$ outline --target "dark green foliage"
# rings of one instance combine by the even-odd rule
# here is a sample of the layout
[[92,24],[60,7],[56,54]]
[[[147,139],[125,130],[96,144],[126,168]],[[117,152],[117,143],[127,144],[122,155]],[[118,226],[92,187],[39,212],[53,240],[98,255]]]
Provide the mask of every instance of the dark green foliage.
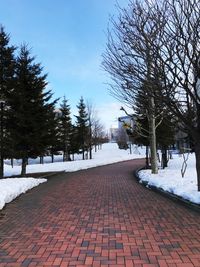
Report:
[[136,126],[138,126],[134,129],[136,129],[133,133],[134,142],[139,145],[143,145],[148,146],[150,145],[149,138],[149,120],[147,114],[148,116],[149,102],[148,97],[145,88],[145,84],[144,82],[144,86],[142,86],[140,91],[139,91],[137,96],[135,97],[136,107],[135,106],[136,113],[135,118]]
[[70,153],[74,155],[75,153],[79,153],[80,147],[80,143],[76,140],[78,140],[78,130],[76,126],[74,125],[72,125],[71,132],[70,147]]
[[[155,104],[156,126],[156,138],[157,146],[162,152],[162,157],[163,167],[167,167],[167,151],[171,145],[173,145],[175,141],[175,123],[173,118],[171,114],[167,108],[163,104],[160,100],[155,98]],[[147,89],[144,82],[144,85],[139,92],[136,98],[136,120],[137,128],[135,132],[134,130],[133,136],[136,143],[148,146],[150,145],[149,138],[150,134],[149,127],[149,115],[150,111],[149,101],[147,95]],[[155,86],[154,90],[162,90],[162,87],[154,82],[153,85]]]
[[44,140],[43,144],[45,145],[46,149],[46,154],[51,155],[52,157],[52,163],[54,160],[54,154],[58,154],[59,149],[60,151],[59,142],[59,119],[55,111],[55,105],[57,101],[56,99],[55,101],[46,105],[47,109],[46,110],[46,130],[44,133]]
[[132,136],[135,144],[149,146],[149,136],[148,138],[149,125],[147,117],[138,118],[140,117],[136,118],[136,122],[138,130],[133,131],[133,132]]
[[11,138],[13,141],[13,149],[15,158],[29,159],[27,158],[30,157],[34,158],[44,154],[47,145],[51,143],[52,132],[51,132],[53,127],[52,122],[54,118],[54,105],[56,101],[48,103],[52,96],[51,92],[45,90],[47,84],[46,79],[47,75],[42,75],[42,67],[38,64],[34,64],[34,58],[30,57],[30,53],[26,46],[22,46],[16,64],[15,86],[9,96],[9,117]]
[[59,138],[61,149],[63,152],[63,161],[67,161],[70,160],[71,141],[72,137],[72,126],[70,114],[70,107],[67,103],[67,101],[65,97],[64,98],[60,107],[60,111],[61,113],[59,119]]
[[8,34],[6,34],[3,27],[1,25],[0,27],[0,99],[6,101],[6,98],[7,92],[11,90],[13,86],[13,80],[15,68],[15,63],[14,52],[16,48],[14,46],[10,46],[9,43],[10,39]]
[[173,121],[173,120],[172,116],[166,114],[163,119],[161,123],[156,130],[157,140],[158,145],[161,149],[165,147],[167,147],[167,148],[175,143],[175,124]]
[[8,93],[12,90],[13,86],[15,67],[15,60],[14,55],[15,47],[9,45],[9,35],[5,33],[4,29],[1,25],[0,28],[0,103],[0,119],[0,155],[0,177],[3,177],[3,161],[5,157],[9,156],[12,152],[10,144],[12,143],[7,126],[7,105],[8,105],[7,101],[7,97]]
[[77,120],[76,122],[76,126],[77,130],[76,135],[77,144],[82,153],[83,157],[84,160],[85,156],[84,158],[84,153],[88,148],[88,138],[89,132],[88,119],[88,115],[86,111],[86,107],[82,96],[78,105],[77,104],[78,112],[78,116],[75,116]]

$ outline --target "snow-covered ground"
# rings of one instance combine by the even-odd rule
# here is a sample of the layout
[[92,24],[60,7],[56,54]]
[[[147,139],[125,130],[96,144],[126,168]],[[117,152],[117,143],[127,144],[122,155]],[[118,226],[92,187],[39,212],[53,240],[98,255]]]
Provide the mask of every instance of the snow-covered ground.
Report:
[[14,199],[21,194],[34,187],[40,185],[38,184],[43,183],[47,181],[46,179],[25,178],[24,178],[9,178],[5,179],[1,179],[0,182],[0,211],[5,205],[5,204],[10,202]]
[[177,195],[183,198],[195,203],[200,204],[200,192],[197,191],[197,175],[195,167],[195,157],[194,153],[189,155],[189,158],[187,162],[187,168],[184,176],[182,179],[181,173],[181,169],[183,162],[183,156],[173,155],[173,159],[169,161],[169,166],[163,170],[159,170],[159,174],[151,174],[151,170],[143,170],[139,172],[139,176],[141,180],[146,182],[150,185],[155,186],[169,192]]
[[[113,163],[132,159],[137,158],[144,158],[145,148],[136,148],[136,147],[132,149],[133,154],[130,154],[130,150],[122,150],[118,149],[117,143],[107,143],[102,146],[102,149],[97,151],[98,152],[93,152],[93,160],[81,160],[81,155],[75,155],[75,161],[66,162],[62,162],[62,155],[55,156],[55,162],[50,164],[50,157],[46,157],[44,160],[46,164],[38,164],[38,159],[33,160],[29,160],[29,164],[27,167],[27,173],[34,173],[53,172],[62,171],[71,172],[79,170],[84,169],[105,165]],[[18,165],[19,161],[15,162],[17,164],[12,168],[9,161],[5,161],[5,174],[3,175],[8,176],[19,175],[21,171],[21,166]]]
[[[192,202],[200,204],[200,194],[197,190],[197,176],[195,168],[195,158],[194,154],[190,154],[187,164],[188,166],[184,178],[181,175],[181,169],[183,161],[183,157],[178,155],[173,155],[173,159],[169,161],[169,167],[163,170],[159,170],[159,174],[153,175],[150,170],[143,170],[138,173],[141,179],[149,184],[163,189],[164,190],[180,196]],[[134,147],[131,155],[129,150],[119,150],[117,145],[114,143],[103,144],[102,150],[98,150],[97,152],[93,152],[93,160],[80,160],[81,155],[76,155],[75,161],[66,162],[62,162],[62,155],[55,156],[56,163],[50,163],[50,157],[44,158],[45,164],[38,164],[38,159],[32,160],[34,159],[29,160],[29,164],[27,167],[27,173],[41,173],[41,178],[43,172],[51,172],[62,171],[71,172],[109,164],[122,161],[138,158],[144,158],[145,154],[145,148],[138,148]],[[46,179],[22,178],[9,178],[0,180],[0,210],[4,207],[5,203],[11,202],[14,198],[35,186],[46,181]],[[11,176],[20,174],[21,168],[19,165],[20,161],[15,161],[14,167],[12,168],[9,161],[5,161],[5,176]]]
[[[50,157],[46,157],[44,160],[45,164],[38,164],[39,159],[32,160],[34,159],[29,160],[29,164],[31,164],[27,166],[27,173],[41,173],[41,177],[43,172],[51,172],[62,171],[71,172],[83,169],[86,169],[94,167],[132,159],[137,158],[144,158],[145,149],[139,148],[136,147],[132,149],[133,154],[130,154],[130,150],[119,150],[117,144],[113,143],[109,143],[103,145],[101,150],[98,150],[98,152],[93,152],[93,160],[80,160],[81,155],[76,155],[75,161],[65,162],[58,162],[62,160],[62,156],[55,156],[55,163],[50,163]],[[46,181],[46,179],[22,178],[9,178],[5,179],[0,179],[0,208],[1,210],[4,206],[22,193],[24,193],[28,190]],[[12,168],[9,161],[7,160],[4,165],[5,172],[5,176],[19,175],[21,170],[20,161],[14,161],[14,167]]]

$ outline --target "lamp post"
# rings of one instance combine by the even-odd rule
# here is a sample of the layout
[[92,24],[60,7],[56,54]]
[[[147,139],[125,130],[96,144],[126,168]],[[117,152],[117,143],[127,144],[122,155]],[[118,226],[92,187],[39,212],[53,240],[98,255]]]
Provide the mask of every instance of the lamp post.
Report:
[[0,113],[1,111],[0,118],[0,178],[3,178],[4,172],[4,125],[3,121],[4,117],[4,107],[5,101],[1,100],[0,101]]

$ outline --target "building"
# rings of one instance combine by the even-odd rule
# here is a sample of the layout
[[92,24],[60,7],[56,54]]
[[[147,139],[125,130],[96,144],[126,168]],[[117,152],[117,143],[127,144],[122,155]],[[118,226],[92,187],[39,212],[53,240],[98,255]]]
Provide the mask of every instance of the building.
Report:
[[117,142],[118,136],[118,128],[110,128],[109,138],[110,142]]

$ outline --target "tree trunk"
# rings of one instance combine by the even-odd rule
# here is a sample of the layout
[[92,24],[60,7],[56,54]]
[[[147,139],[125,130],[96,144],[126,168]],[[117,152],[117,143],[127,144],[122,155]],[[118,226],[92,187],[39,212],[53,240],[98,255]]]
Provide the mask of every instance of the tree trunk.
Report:
[[12,169],[14,166],[14,162],[12,157],[11,159],[11,163]]
[[90,138],[89,143],[89,158],[92,159],[92,134],[91,123],[90,121],[89,130],[89,140]]
[[197,121],[198,137],[197,135],[195,139],[194,137],[195,143],[195,149],[196,163],[197,179],[198,191],[200,191],[200,102],[197,106]]
[[196,163],[197,178],[198,190],[199,192],[200,190],[200,139],[199,142],[198,141],[195,145],[195,149]]
[[132,150],[131,143],[129,144],[130,154],[132,154]]
[[0,178],[3,178],[4,176],[4,163],[3,154],[4,153],[0,152],[1,153],[0,164]]
[[3,178],[4,174],[4,152],[3,154],[4,150],[4,136],[3,121],[4,117],[3,119],[3,102],[1,102],[1,117],[0,128],[1,126],[0,133],[0,147],[1,145],[0,150],[0,178]]
[[152,174],[156,174],[158,173],[157,156],[156,141],[156,137],[155,120],[155,114],[154,116],[155,110],[155,106],[154,99],[155,98],[151,97],[149,102],[150,106],[149,123],[149,128],[150,132],[149,136],[150,138],[150,142],[151,160],[151,166]]
[[168,166],[167,162],[168,164],[167,153],[167,149],[165,146],[162,150],[162,167],[163,169],[167,167]]
[[82,160],[86,159],[85,158],[85,151],[86,150],[82,149]]
[[66,156],[66,161],[71,161],[71,158],[69,153],[68,150],[65,156]]
[[146,146],[146,159],[145,157],[146,164],[146,168],[149,168],[149,146]]
[[21,173],[21,175],[22,177],[26,175],[26,168],[28,160],[25,156],[22,160]]
[[67,143],[66,142],[64,146],[63,157],[63,162],[68,161],[69,161],[70,156],[69,155]]
[[42,156],[40,156],[40,164],[43,164],[44,162],[44,157]]
[[92,145],[90,143],[89,152],[89,158],[92,159]]
[[54,163],[54,154],[52,153],[51,155],[52,163]]
[[64,151],[63,154],[63,162],[65,162],[69,160],[69,156],[67,151]]

